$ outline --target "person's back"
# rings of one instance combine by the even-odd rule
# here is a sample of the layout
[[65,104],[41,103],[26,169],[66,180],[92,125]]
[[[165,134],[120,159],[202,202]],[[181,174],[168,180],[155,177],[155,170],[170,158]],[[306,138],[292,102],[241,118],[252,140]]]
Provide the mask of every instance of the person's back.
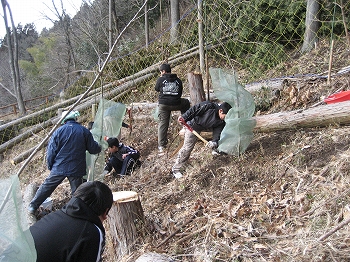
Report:
[[68,120],[65,124],[56,130],[50,140],[47,149],[47,160],[49,169],[56,174],[63,175],[68,175],[81,176],[85,175],[86,169],[86,158],[85,160],[86,150],[93,154],[99,153],[101,150],[100,146],[95,142],[89,130],[75,121],[73,120]]
[[181,103],[181,99],[183,88],[182,81],[178,78],[176,74],[166,73],[161,76],[157,81],[155,88],[159,93],[159,97],[158,100],[159,104],[170,105],[180,105]]
[[158,103],[158,148],[160,155],[164,154],[164,149],[168,143],[167,133],[168,131],[171,114],[172,111],[180,111],[183,113],[190,108],[190,100],[183,98],[181,98],[183,90],[183,85],[182,81],[178,78],[176,74],[171,74],[171,68],[169,64],[163,64],[159,67],[161,75],[157,80],[155,87],[155,91],[159,92]]
[[83,262],[96,261],[100,261],[103,250],[105,238],[105,231],[102,222],[107,216],[107,214],[113,202],[113,196],[111,191],[108,186],[98,181],[83,183],[76,191],[71,199],[62,209],[49,214],[44,217],[29,228],[34,240],[37,253],[37,261],[48,261],[52,262],[67,261],[79,261]]

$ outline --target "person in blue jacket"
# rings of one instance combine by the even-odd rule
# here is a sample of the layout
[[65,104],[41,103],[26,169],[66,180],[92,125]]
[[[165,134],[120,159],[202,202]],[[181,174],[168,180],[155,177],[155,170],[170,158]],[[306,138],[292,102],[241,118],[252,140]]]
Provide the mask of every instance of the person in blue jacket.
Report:
[[101,152],[102,148],[94,139],[91,133],[87,128],[76,122],[77,117],[80,115],[78,111],[72,111],[63,119],[63,125],[54,132],[49,141],[47,148],[47,165],[50,173],[38,190],[29,205],[28,210],[31,214],[35,214],[40,205],[49,197],[59,184],[66,178],[69,180],[72,194],[83,182],[83,178],[86,174],[86,150],[91,154],[96,154]]
[[87,262],[97,262],[102,261],[102,255],[105,244],[105,230],[103,224],[113,203],[113,195],[111,189],[105,184],[99,181],[92,181],[81,184],[66,205],[59,210],[52,212],[45,216],[35,223],[29,228],[30,232],[33,237],[37,256],[37,262],[45,261],[56,262],[66,261]]

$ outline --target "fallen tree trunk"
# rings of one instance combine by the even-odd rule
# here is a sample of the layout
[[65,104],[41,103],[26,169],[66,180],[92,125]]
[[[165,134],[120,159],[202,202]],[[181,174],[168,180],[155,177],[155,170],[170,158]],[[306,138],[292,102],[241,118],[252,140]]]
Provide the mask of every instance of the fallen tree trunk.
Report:
[[[129,82],[128,87],[132,86],[141,82],[147,80],[157,74],[159,69],[159,65],[155,64],[135,74],[113,82],[105,85],[94,90],[90,91],[89,95],[94,96],[93,98],[89,97],[85,98],[82,103],[86,102],[90,105],[96,101],[96,94],[101,97],[101,90],[115,85],[119,85],[124,86],[125,82]],[[32,119],[50,111],[57,110],[58,108],[67,107],[71,104],[75,102],[80,96],[81,95],[65,100],[52,106],[25,116],[16,119],[0,126],[0,131],[11,127]],[[183,56],[175,56],[169,59],[169,63],[175,65],[181,63],[183,60],[188,59],[198,54],[198,47],[185,51]],[[108,94],[112,95],[116,92],[111,92]],[[106,98],[105,93],[104,96]]]
[[53,119],[49,120],[44,122],[45,123],[39,124],[29,129],[20,135],[19,135],[12,139],[0,145],[0,153],[2,153],[6,151],[7,149],[12,147],[18,144],[25,139],[31,136],[35,133],[37,133],[48,127],[53,125],[54,124]]
[[[32,184],[27,185],[24,192],[23,199],[23,204],[26,211],[31,201],[35,195],[36,191],[37,191],[38,185],[34,183],[30,183]],[[32,215],[27,212],[26,213],[27,219],[29,223],[29,225],[33,225],[37,220],[35,215]]]
[[345,101],[347,102],[335,103],[336,104],[323,105],[305,110],[298,110],[287,112],[283,112],[266,115],[264,115],[253,117],[256,121],[256,125],[253,131],[260,132],[271,132],[281,130],[301,128],[314,127],[318,126],[323,127],[334,124],[350,124],[350,101]]

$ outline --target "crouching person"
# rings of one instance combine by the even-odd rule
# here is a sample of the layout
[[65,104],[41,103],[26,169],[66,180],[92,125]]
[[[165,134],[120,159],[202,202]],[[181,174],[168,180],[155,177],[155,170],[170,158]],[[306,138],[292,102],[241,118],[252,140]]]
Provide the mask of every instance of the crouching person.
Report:
[[107,215],[113,203],[113,197],[112,192],[106,184],[98,181],[92,181],[81,184],[74,193],[72,197],[66,205],[61,209],[45,216],[29,228],[33,237],[37,254],[37,261],[49,261],[53,262],[66,261],[79,261],[83,262],[102,261],[102,255],[105,242],[105,230],[102,222],[107,218]]
[[110,172],[114,169],[115,173],[112,174],[116,177],[118,176],[122,177],[126,175],[130,175],[134,168],[140,164],[139,157],[140,159],[140,152],[132,147],[131,146],[127,146],[122,143],[120,143],[118,139],[114,137],[107,138],[109,158],[106,162],[104,169],[104,175]]

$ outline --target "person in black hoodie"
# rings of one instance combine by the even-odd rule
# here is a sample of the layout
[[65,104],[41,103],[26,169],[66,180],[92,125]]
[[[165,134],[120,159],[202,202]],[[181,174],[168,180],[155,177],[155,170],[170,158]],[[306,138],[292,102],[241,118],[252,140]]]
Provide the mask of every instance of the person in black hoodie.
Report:
[[176,74],[171,74],[171,68],[169,64],[163,64],[160,66],[160,70],[161,76],[157,80],[155,87],[155,91],[159,92],[158,105],[158,151],[162,154],[168,142],[167,138],[167,134],[171,113],[171,111],[181,111],[181,115],[190,108],[190,104],[189,99],[181,98],[183,90],[183,86],[182,81],[178,78]]
[[[232,107],[229,103],[225,102],[218,104],[214,102],[204,101],[193,106],[178,118],[178,122],[181,123],[185,122],[195,131],[199,134],[203,131],[213,131],[213,136],[212,140],[207,143],[206,147],[213,149],[217,149],[220,137],[222,131],[225,126],[225,117],[228,112]],[[184,139],[184,143],[177,156],[175,163],[172,168],[172,172],[175,178],[181,178],[182,174],[181,172],[184,166],[188,160],[197,140],[197,136],[192,132],[188,129],[186,129]]]
[[109,157],[106,162],[102,176],[104,176],[111,172],[114,168],[113,176],[121,178],[127,175],[131,175],[132,171],[141,164],[140,159],[139,161],[140,156],[140,152],[132,147],[124,145],[124,144],[119,142],[118,138],[114,137],[104,137],[108,144],[108,151]]
[[86,182],[79,186],[67,204],[61,209],[46,215],[30,227],[30,231],[33,237],[37,254],[37,262],[46,261],[55,262],[68,261],[85,262],[102,261],[102,255],[105,243],[105,230],[102,222],[106,219],[113,202],[113,197],[112,192],[106,184],[98,181]]

